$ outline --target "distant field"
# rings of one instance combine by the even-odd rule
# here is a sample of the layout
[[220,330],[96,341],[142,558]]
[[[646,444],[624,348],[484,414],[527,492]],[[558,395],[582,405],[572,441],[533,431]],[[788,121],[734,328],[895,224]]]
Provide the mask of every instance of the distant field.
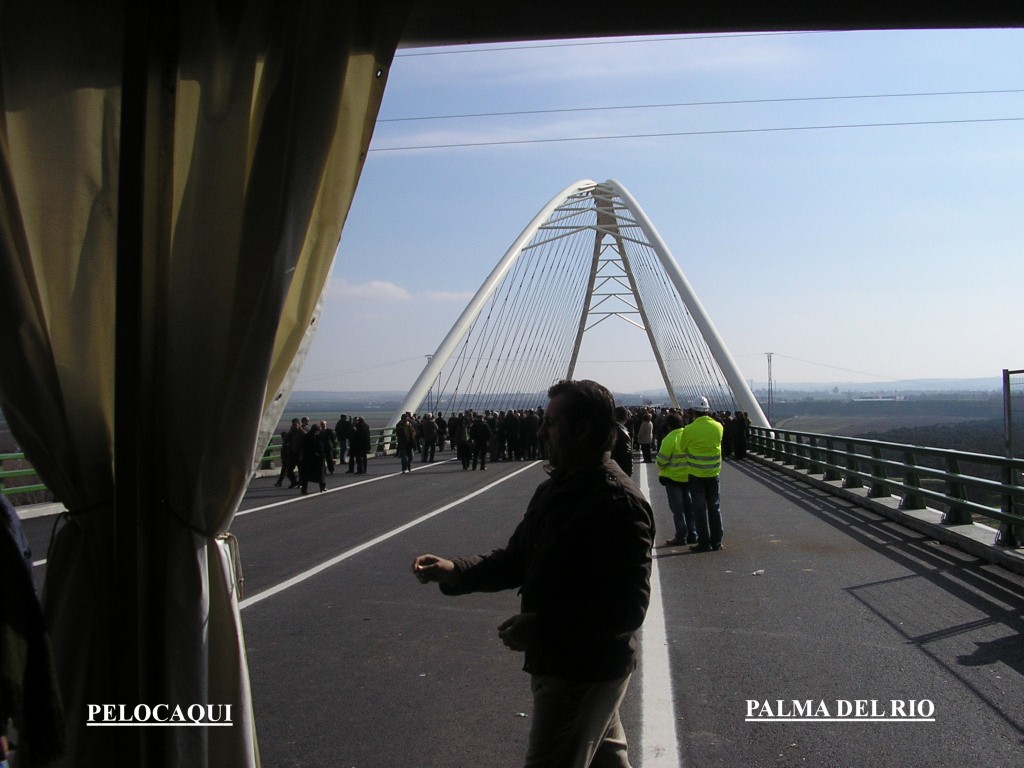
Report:
[[985,421],[978,417],[926,415],[874,415],[856,416],[816,415],[800,415],[776,420],[775,427],[796,431],[856,437],[867,433],[886,432],[899,429],[930,427],[938,424],[953,425]]

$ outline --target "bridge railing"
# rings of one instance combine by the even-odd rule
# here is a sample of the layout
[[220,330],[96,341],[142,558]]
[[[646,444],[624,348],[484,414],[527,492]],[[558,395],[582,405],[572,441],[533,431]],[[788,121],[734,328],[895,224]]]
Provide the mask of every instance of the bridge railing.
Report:
[[916,510],[930,507],[940,510],[943,525],[959,525],[982,522],[1003,526],[1002,536],[997,536],[997,543],[1013,543],[1024,531],[1024,460],[989,455],[864,439],[751,426],[748,439],[751,452],[813,475],[822,475],[822,480],[840,482],[844,488],[865,488],[869,498],[899,497],[901,510]]
[[0,453],[0,491],[5,496],[12,497],[17,495],[16,501],[34,501],[32,497],[44,494],[47,490],[46,486],[40,481],[34,469],[27,461],[23,453]]
[[[22,452],[0,453],[0,493],[10,498],[17,505],[21,505],[53,500],[47,488],[40,480],[35,470]],[[371,428],[371,453],[378,455],[385,455],[394,451],[394,428]],[[281,465],[282,438],[279,434],[275,434],[265,449],[258,468],[265,470],[279,469]]]

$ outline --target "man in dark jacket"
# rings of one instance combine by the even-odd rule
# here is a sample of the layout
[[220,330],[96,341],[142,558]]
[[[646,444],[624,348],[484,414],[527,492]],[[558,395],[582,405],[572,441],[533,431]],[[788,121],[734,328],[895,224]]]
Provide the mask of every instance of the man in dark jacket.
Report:
[[539,435],[549,448],[550,477],[537,488],[524,517],[505,547],[486,555],[451,559],[423,554],[413,562],[413,572],[422,583],[438,582],[444,594],[458,595],[476,591],[520,590],[522,611],[498,626],[499,636],[508,649],[525,652],[524,669],[531,674],[534,712],[526,761],[527,768],[599,765],[629,767],[626,739],[619,716],[619,706],[636,663],[634,634],[643,623],[650,597],[651,549],[654,538],[653,514],[648,502],[607,454],[617,430],[612,396],[603,386],[589,381],[564,381],[552,386]]
[[479,460],[479,466],[480,470],[486,470],[486,465],[487,453],[492,432],[491,428],[483,418],[482,414],[477,414],[470,428],[469,435],[472,445],[472,468],[476,471]]

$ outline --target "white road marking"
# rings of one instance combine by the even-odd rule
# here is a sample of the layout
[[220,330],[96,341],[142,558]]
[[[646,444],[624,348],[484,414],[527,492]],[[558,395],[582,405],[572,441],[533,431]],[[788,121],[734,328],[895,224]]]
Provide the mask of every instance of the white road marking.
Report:
[[[642,754],[640,764],[643,768],[683,768],[679,756],[675,714],[664,612],[657,558],[652,561],[651,600],[640,638],[641,666]],[[480,489],[345,552],[274,586],[240,601],[239,608],[244,609],[301,583],[333,566],[482,494],[536,465],[532,462],[512,473]],[[649,499],[650,491],[646,465],[641,465],[638,488]],[[300,497],[240,512],[244,514],[306,499]],[[394,475],[373,477],[344,487],[378,481]]]
[[[681,768],[677,736],[676,721],[664,611],[657,557],[652,562],[650,603],[640,637],[641,666],[642,752],[640,765],[644,768]],[[639,489],[650,500],[650,487],[646,464],[639,464]]]
[[[317,498],[322,494],[318,492],[294,495],[283,500],[256,507],[238,511],[234,516],[236,518],[241,516],[282,506],[311,500]],[[361,480],[328,489],[321,493],[329,494],[399,476],[402,472],[392,472],[387,474],[377,475]],[[454,459],[445,459],[431,463],[434,467],[456,460]],[[418,466],[411,471],[417,471],[430,468],[429,466]]]
[[[486,492],[527,470],[533,468],[538,462],[534,461],[476,491],[379,536],[322,563],[270,588],[239,601],[239,608],[243,609],[286,590],[309,579],[327,569],[422,523]],[[361,482],[373,482],[369,480]]]

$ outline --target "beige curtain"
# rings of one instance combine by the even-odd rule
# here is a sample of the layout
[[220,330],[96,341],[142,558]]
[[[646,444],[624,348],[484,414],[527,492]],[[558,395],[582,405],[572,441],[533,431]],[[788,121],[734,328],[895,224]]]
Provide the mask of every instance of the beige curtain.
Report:
[[[18,441],[70,514],[49,555],[44,598],[65,703],[69,748],[64,766],[112,765],[126,755],[144,765],[247,766],[259,764],[232,558],[223,538],[247,484],[263,414],[272,409],[313,319],[360,172],[405,12],[405,3],[182,0],[155,4],[127,19],[122,2],[27,0],[0,6],[0,403]],[[233,728],[110,729],[85,727],[88,703],[232,704]],[[129,71],[148,60],[139,179],[123,185]],[[138,213],[126,214],[125,199],[141,201]],[[125,502],[128,484],[139,489],[133,504]],[[126,553],[124,543],[135,538],[140,549]],[[124,446],[138,443],[138,451],[125,459]]]

